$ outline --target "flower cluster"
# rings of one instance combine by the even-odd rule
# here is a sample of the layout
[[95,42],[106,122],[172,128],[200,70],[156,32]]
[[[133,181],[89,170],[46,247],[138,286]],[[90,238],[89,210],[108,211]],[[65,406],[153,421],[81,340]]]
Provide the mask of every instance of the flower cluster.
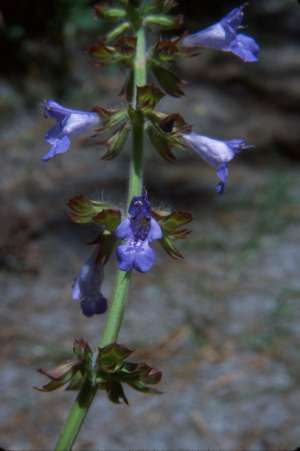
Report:
[[[180,57],[199,57],[199,48],[209,48],[232,53],[247,63],[258,61],[259,47],[254,38],[240,31],[244,17],[245,5],[235,8],[218,22],[203,30],[167,38],[160,36],[158,42],[146,49],[145,30],[153,27],[172,31],[183,26],[182,16],[173,17],[168,13],[176,4],[175,0],[119,0],[116,7],[102,2],[95,7],[96,16],[113,26],[103,38],[89,47],[89,55],[103,65],[120,63],[129,74],[121,92],[127,100],[127,105],[116,109],[110,109],[97,105],[88,111],[67,108],[52,100],[45,101],[43,107],[45,116],[55,120],[55,125],[46,133],[45,140],[50,147],[41,160],[47,162],[57,155],[68,152],[73,136],[92,131],[97,143],[107,149],[101,159],[110,160],[120,155],[131,133],[133,146],[128,206],[126,213],[112,204],[80,195],[73,198],[68,203],[70,220],[78,224],[93,224],[96,233],[91,254],[80,268],[72,286],[72,299],[79,302],[83,315],[89,318],[107,312],[108,302],[101,290],[109,259],[119,272],[114,296],[101,342],[111,343],[93,352],[84,339],[74,342],[74,358],[51,370],[39,370],[51,380],[40,391],[51,391],[61,387],[71,390],[79,390],[78,403],[69,418],[69,422],[73,421],[77,408],[85,412],[88,407],[80,404],[86,393],[104,389],[112,403],[128,402],[123,388],[124,384],[144,393],[159,393],[153,386],[161,380],[161,372],[143,363],[128,362],[127,358],[133,352],[115,342],[121,325],[130,272],[148,273],[156,262],[155,244],[159,244],[168,255],[175,259],[184,258],[176,241],[185,239],[191,233],[187,226],[193,219],[189,212],[153,208],[143,184],[142,156],[144,131],[148,134],[152,147],[165,160],[169,162],[176,160],[175,149],[185,152],[192,150],[215,169],[219,181],[215,189],[221,195],[224,191],[228,180],[229,164],[239,153],[252,147],[243,138],[224,140],[205,136],[196,132],[179,113],[169,113],[156,111],[160,101],[167,95],[178,97],[183,95],[184,84],[169,66]],[[145,82],[148,69],[153,81],[150,85]]]
[[[228,178],[228,165],[239,153],[252,147],[243,139],[222,140],[201,135],[193,131],[179,114],[167,114],[154,111],[157,105],[166,93],[177,97],[183,94],[181,81],[166,67],[166,63],[171,62],[180,56],[194,56],[197,48],[204,47],[233,53],[246,62],[257,62],[259,47],[253,38],[240,32],[245,10],[245,4],[240,7],[235,8],[218,22],[193,34],[186,34],[181,38],[177,38],[159,41],[150,52],[149,65],[160,86],[146,85],[137,88],[137,109],[143,116],[152,145],[164,159],[172,162],[175,158],[172,148],[191,149],[215,169],[220,182],[215,186],[218,193],[223,194]],[[185,237],[188,232],[179,226],[190,221],[191,217],[185,213],[154,213],[145,190],[142,195],[132,197],[127,216],[121,220],[121,212],[114,207],[80,197],[74,198],[70,203],[72,221],[80,223],[93,222],[102,227],[97,242],[97,248],[82,266],[73,284],[72,295],[73,299],[80,302],[82,313],[88,317],[104,313],[107,308],[107,301],[101,291],[104,274],[104,267],[117,241],[116,257],[119,270],[127,272],[134,270],[145,273],[152,269],[157,257],[152,242],[159,241],[164,249],[174,258],[181,257],[181,253],[174,247],[173,240]],[[110,159],[118,155],[124,146],[135,118],[135,112],[129,104],[129,109],[110,110],[97,106],[90,112],[67,108],[52,100],[43,103],[45,115],[56,120],[55,126],[49,130],[45,137],[46,141],[51,147],[42,159],[47,161],[59,154],[64,153],[70,148],[72,137],[97,127],[97,132],[109,137],[99,142],[107,146],[107,151],[103,158]],[[121,22],[108,37],[106,41],[100,41],[90,47],[90,55],[105,64],[120,62],[129,68],[132,64],[137,40],[123,34],[130,29],[131,2],[125,2],[126,8],[112,9],[102,5],[95,8],[98,17],[114,22]],[[156,7],[139,10],[148,26],[158,25],[164,28],[174,28],[182,23],[182,18],[171,18],[167,14],[163,15],[152,14]],[[173,6],[164,0],[159,6],[166,12]],[[125,90],[130,103],[132,99],[128,86]],[[172,224],[173,229],[168,228],[168,224]],[[109,251],[105,249],[109,241]]]

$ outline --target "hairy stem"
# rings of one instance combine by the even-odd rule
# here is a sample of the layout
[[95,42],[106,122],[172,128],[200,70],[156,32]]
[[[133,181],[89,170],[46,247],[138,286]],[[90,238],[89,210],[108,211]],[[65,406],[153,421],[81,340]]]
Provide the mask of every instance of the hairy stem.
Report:
[[[144,120],[142,115],[137,109],[137,88],[146,84],[146,66],[145,43],[145,31],[142,26],[136,33],[137,41],[136,57],[134,63],[134,89],[133,104],[134,112],[132,122],[133,143],[132,148],[132,156],[130,164],[130,172],[128,194],[128,206],[133,196],[141,194],[143,183],[143,148]],[[87,379],[83,384],[70,412],[59,438],[56,447],[56,451],[68,451],[72,449],[82,425],[97,392],[97,387],[92,386]],[[114,294],[108,314],[106,323],[102,338],[99,342],[99,346],[106,346],[116,341],[120,330],[128,292],[131,274],[118,270],[117,274]]]

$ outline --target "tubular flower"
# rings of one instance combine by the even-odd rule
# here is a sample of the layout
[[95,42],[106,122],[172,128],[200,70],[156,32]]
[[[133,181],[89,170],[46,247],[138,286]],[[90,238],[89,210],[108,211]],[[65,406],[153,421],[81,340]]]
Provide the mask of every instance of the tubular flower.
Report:
[[247,144],[245,140],[241,139],[236,139],[224,141],[207,137],[194,133],[182,135],[189,147],[190,147],[206,161],[216,169],[220,182],[216,187],[217,192],[221,194],[224,192],[225,187],[229,173],[228,168],[228,164],[236,155],[242,151],[254,147]]
[[82,312],[85,316],[90,317],[96,314],[103,314],[107,309],[107,302],[101,292],[101,287],[104,275],[103,268],[103,263],[97,259],[98,252],[97,251],[92,254],[82,266],[77,277],[74,280],[72,288],[72,296],[73,300],[81,302],[81,308]]
[[198,46],[221,50],[227,52],[231,52],[246,62],[257,62],[260,48],[253,38],[245,34],[238,32],[244,17],[244,9],[245,5],[238,8],[235,8],[227,15],[217,23],[203,30],[187,36],[183,40],[183,46],[186,47],[199,47]]
[[51,99],[44,102],[43,106],[46,117],[54,118],[58,123],[48,131],[45,136],[45,141],[52,146],[50,149],[42,158],[43,161],[47,161],[58,154],[65,153],[69,148],[71,144],[70,137],[84,132],[96,125],[101,121],[97,113],[77,110],[66,108]]
[[156,258],[154,250],[150,246],[151,241],[162,239],[162,233],[159,223],[151,216],[151,206],[145,191],[142,196],[137,196],[132,199],[129,209],[129,217],[122,221],[116,230],[116,235],[120,240],[125,240],[125,244],[119,245],[117,249],[117,257],[120,269],[127,272],[134,269],[142,273],[148,272],[154,264]]

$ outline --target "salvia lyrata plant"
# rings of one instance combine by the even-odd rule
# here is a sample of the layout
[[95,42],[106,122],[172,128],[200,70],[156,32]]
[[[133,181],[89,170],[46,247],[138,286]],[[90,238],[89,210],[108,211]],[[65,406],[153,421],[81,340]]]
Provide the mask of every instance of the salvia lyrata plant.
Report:
[[[213,25],[191,34],[183,30],[183,17],[169,14],[176,5],[174,0],[117,0],[112,4],[100,4],[95,6],[95,13],[99,20],[110,24],[109,31],[102,39],[90,46],[89,53],[101,65],[120,64],[127,70],[127,77],[122,92],[127,101],[126,106],[111,110],[97,104],[88,112],[63,106],[54,100],[46,100],[43,105],[45,115],[55,123],[46,134],[45,139],[49,147],[42,160],[48,161],[70,151],[73,140],[81,133],[88,132],[99,135],[99,140],[105,147],[104,160],[112,160],[123,150],[130,133],[132,137],[127,205],[124,212],[114,205],[81,195],[72,198],[68,203],[70,220],[79,224],[94,223],[99,227],[91,253],[82,264],[72,284],[72,299],[78,304],[83,315],[88,318],[106,314],[106,324],[97,347],[93,350],[84,339],[75,340],[72,358],[53,369],[40,370],[50,381],[38,390],[49,392],[61,387],[79,392],[57,442],[56,450],[65,451],[71,449],[98,390],[103,390],[113,403],[128,402],[124,389],[127,385],[140,392],[151,394],[161,393],[154,387],[160,382],[161,372],[145,363],[127,361],[133,351],[117,341],[122,321],[131,276],[135,272],[148,273],[156,263],[156,247],[158,242],[171,258],[179,259],[183,256],[176,246],[176,240],[185,239],[190,233],[186,227],[192,220],[191,214],[185,211],[163,210],[152,205],[150,195],[143,183],[143,166],[144,136],[146,132],[154,149],[166,162],[175,160],[174,148],[181,152],[194,151],[215,169],[217,178],[216,190],[220,195],[224,192],[228,179],[230,162],[240,153],[252,147],[243,139],[234,137],[229,140],[205,136],[194,130],[179,113],[161,113],[156,107],[165,95],[179,97],[183,95],[183,84],[169,66],[179,58],[198,57],[208,48],[233,54],[244,62],[254,62],[258,60],[259,46],[252,37],[241,32],[245,11],[245,5],[235,8]],[[114,260],[117,272],[114,293],[110,299],[106,299],[102,292],[102,283],[105,276],[105,268],[109,259]],[[165,38],[158,33],[158,40],[150,46],[146,45],[147,31],[157,31],[174,30],[174,37]]]

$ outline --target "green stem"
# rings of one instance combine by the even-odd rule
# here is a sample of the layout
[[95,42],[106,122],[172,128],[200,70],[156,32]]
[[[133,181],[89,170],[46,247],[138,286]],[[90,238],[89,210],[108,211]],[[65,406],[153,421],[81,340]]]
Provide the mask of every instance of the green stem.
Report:
[[137,88],[146,84],[147,71],[146,68],[145,41],[145,31],[142,26],[138,31],[136,36],[137,38],[137,42],[136,55],[134,63],[134,82],[133,105],[135,112],[132,122],[133,130],[133,135],[132,156],[130,166],[130,173],[128,195],[128,207],[133,196],[141,194],[143,182],[143,149],[144,127],[144,119],[142,114],[137,109]]
[[105,328],[101,339],[98,346],[103,347],[115,342],[117,339],[121,325],[123,317],[124,310],[128,292],[131,275],[128,271],[128,273],[118,270],[116,276],[115,290],[113,298],[110,309],[108,315]]
[[[142,26],[136,33],[137,43],[136,55],[134,63],[134,91],[133,104],[134,112],[132,122],[132,132],[133,136],[132,155],[130,166],[130,173],[128,193],[128,206],[133,196],[141,194],[143,183],[143,150],[144,128],[144,119],[141,113],[137,109],[137,88],[146,84],[146,66],[145,43],[145,31]],[[58,451],[70,451],[75,442],[79,432],[97,392],[97,387],[92,386],[87,379],[83,384],[77,397],[69,413],[68,417],[60,435],[55,450]],[[131,274],[118,270],[117,273],[114,295],[111,304],[102,338],[99,342],[99,346],[106,346],[116,341],[119,333],[122,322],[129,286]]]

